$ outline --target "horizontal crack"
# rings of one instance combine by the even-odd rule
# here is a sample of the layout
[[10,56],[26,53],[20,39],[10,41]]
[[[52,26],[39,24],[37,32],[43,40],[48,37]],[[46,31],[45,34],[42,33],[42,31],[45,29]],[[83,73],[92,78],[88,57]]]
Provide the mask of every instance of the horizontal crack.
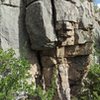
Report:
[[5,5],[6,6],[18,8],[20,6],[9,4],[3,3],[0,5]]

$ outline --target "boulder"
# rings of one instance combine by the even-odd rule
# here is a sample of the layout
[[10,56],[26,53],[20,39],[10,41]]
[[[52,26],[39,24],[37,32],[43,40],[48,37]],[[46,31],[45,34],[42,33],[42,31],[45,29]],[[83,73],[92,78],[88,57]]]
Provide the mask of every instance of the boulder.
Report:
[[30,37],[31,43],[32,46],[31,46],[33,50],[41,50],[45,49],[52,48],[55,46],[54,42],[57,41],[56,34],[55,36],[54,28],[52,22],[52,21],[49,16],[47,9],[46,10],[44,3],[42,1],[39,1],[35,2],[28,6],[26,10],[26,27]]

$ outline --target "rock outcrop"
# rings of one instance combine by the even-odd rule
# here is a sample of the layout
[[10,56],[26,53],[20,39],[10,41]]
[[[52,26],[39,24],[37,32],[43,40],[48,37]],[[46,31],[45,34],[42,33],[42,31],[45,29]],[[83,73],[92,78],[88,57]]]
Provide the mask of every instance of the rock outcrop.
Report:
[[17,57],[22,56],[26,57],[29,61],[31,63],[31,67],[30,71],[32,75],[32,81],[33,81],[37,84],[41,83],[45,87],[43,88],[47,90],[50,87],[53,75],[53,71],[56,67],[57,72],[56,87],[57,85],[56,92],[54,98],[54,100],[70,100],[71,96],[75,96],[78,94],[81,87],[81,83],[83,78],[87,72],[88,68],[90,64],[90,55],[92,54],[93,36],[93,29],[96,33],[100,32],[100,20],[97,15],[95,18],[94,5],[92,1],[93,0],[0,0],[0,47],[4,49],[5,50],[9,48],[13,48],[15,50],[16,54]]

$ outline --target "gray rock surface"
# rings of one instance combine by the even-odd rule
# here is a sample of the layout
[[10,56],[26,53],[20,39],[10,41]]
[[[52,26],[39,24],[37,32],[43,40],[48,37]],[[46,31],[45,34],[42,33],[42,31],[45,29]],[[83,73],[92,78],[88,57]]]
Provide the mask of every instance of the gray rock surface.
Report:
[[69,1],[63,0],[54,0],[55,7],[56,11],[56,21],[62,21],[67,20],[68,21],[77,22],[78,20],[79,13],[77,8],[74,4]]
[[14,7],[21,6],[21,0],[0,0],[1,4],[12,6]]
[[92,33],[90,31],[90,33],[87,31],[79,30],[79,29],[75,31],[75,36],[76,34],[75,38],[76,36],[76,43],[74,44],[79,44],[92,43],[93,42]]
[[15,52],[16,50],[17,55],[19,55],[19,22],[18,24],[19,18],[18,17],[20,13],[20,9],[19,8],[15,8],[3,5],[1,5],[0,8],[0,15],[1,15],[0,19],[1,17],[0,22],[0,34],[1,42],[1,46],[3,49],[14,48]]
[[[95,13],[94,9],[94,5],[92,1],[90,0],[0,0],[0,48],[7,50],[8,48],[12,48],[15,50],[16,54],[17,57],[22,56],[26,57],[29,61],[31,65],[30,71],[29,71],[32,76],[30,81],[28,82],[33,82],[38,85],[39,84],[43,84],[45,90],[47,90],[51,85],[52,78],[53,74],[53,72],[57,66],[57,74],[56,85],[57,87],[55,95],[53,99],[54,100],[70,100],[71,95],[72,96],[76,96],[79,92],[81,84],[82,79],[86,73],[88,69],[87,68],[90,64],[90,55],[92,54],[92,50],[93,34],[95,37],[95,39],[97,42],[97,47],[100,43],[100,13]],[[39,78],[35,77],[39,75]],[[97,57],[97,59],[100,58],[100,57]],[[99,40],[98,42],[97,39]]]
[[54,45],[55,40],[56,42],[57,40],[54,30],[52,23],[52,21],[49,16],[47,9],[46,10],[44,3],[42,1],[38,1],[34,3],[33,3],[27,7],[26,12],[26,24],[27,30],[30,36],[32,47],[32,49],[37,50],[42,50],[48,48],[52,48],[56,45]]

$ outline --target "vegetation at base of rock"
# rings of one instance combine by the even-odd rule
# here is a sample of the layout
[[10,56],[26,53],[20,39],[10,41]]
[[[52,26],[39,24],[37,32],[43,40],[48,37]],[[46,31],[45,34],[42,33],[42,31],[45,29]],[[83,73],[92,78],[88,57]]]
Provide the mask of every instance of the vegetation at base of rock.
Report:
[[93,66],[92,64],[90,68],[87,76],[86,79],[85,78],[83,82],[84,84],[82,88],[81,93],[79,96],[79,100],[100,100],[100,64],[94,64]]
[[[31,95],[31,97],[34,97],[34,96],[40,98],[39,100],[52,100],[55,94],[56,90],[57,67],[56,66],[53,74],[53,77],[52,78],[51,86],[48,88],[47,92],[46,90],[44,90],[39,84],[36,88],[34,88],[34,84],[33,85],[32,84],[30,89],[30,85],[27,85],[27,90],[28,90],[29,95]],[[28,97],[28,100],[34,100],[29,97]],[[32,88],[33,87],[33,88]]]
[[[99,61],[100,57],[100,42],[99,37],[100,39],[99,33],[96,38],[95,36],[94,43],[94,54],[93,52],[94,59],[93,60],[94,64],[91,65],[87,76],[83,81],[83,86],[79,95],[78,100],[100,100],[100,59]],[[97,59],[94,57],[99,57]]]
[[27,81],[25,80],[27,77],[26,72],[27,74],[27,70],[29,70],[29,65],[27,61],[25,59],[21,58],[18,59],[14,57],[15,53],[14,50],[10,49],[6,51],[4,51],[0,49],[0,100],[12,100],[13,97],[13,100],[15,99],[16,95],[15,93],[22,91],[24,91],[23,84],[23,83]]
[[[10,49],[6,51],[3,51],[1,48],[0,50],[0,100],[16,100],[16,99],[21,92],[24,92],[24,94],[33,96],[37,96],[38,97],[42,100],[52,100],[53,97],[55,92],[56,86],[55,79],[56,81],[56,69],[55,67],[54,74],[52,80],[51,87],[46,91],[42,89],[43,88],[39,86],[35,87],[34,83],[30,84],[28,83],[27,79],[30,78],[30,75],[28,71],[30,69],[30,65],[29,65],[28,61],[23,58],[14,58],[15,54],[14,50]],[[28,97],[27,96],[25,100],[32,100]]]

